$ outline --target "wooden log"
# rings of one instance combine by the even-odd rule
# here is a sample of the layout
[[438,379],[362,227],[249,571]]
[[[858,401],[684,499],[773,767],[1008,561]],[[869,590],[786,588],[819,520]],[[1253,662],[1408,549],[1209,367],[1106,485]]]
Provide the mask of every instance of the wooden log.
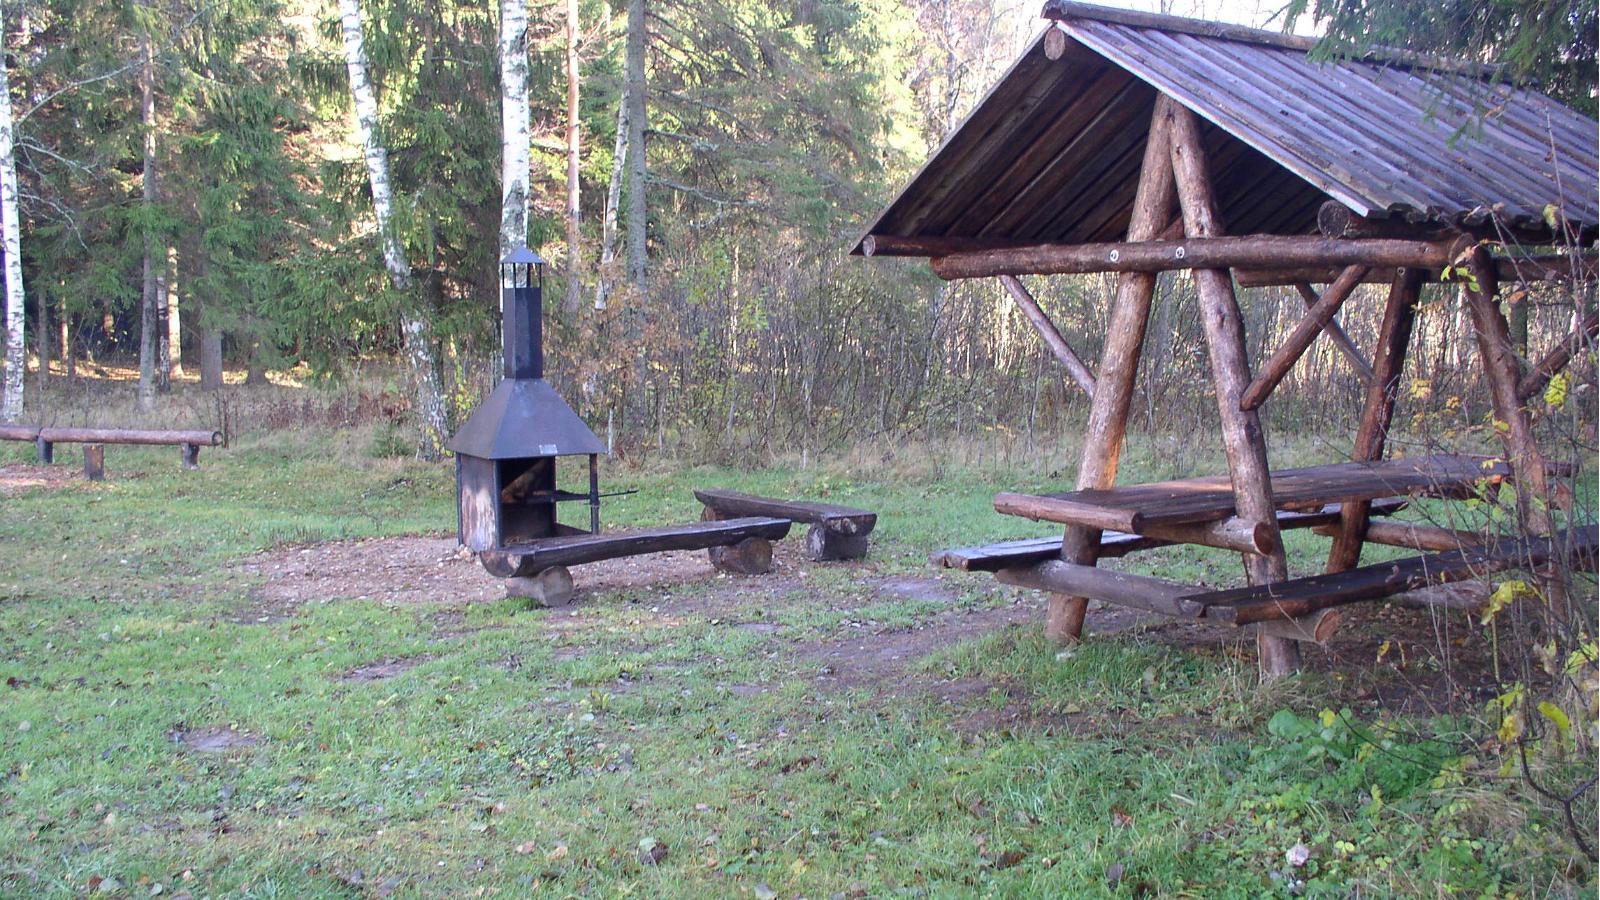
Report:
[[1044,312],[1035,299],[1017,277],[1006,275],[999,279],[1024,315],[1056,357],[1064,366],[1075,383],[1092,399],[1095,390],[1096,378],[1061,334],[1053,322]]
[[573,594],[573,581],[569,569],[564,566],[555,566],[531,575],[510,577],[506,581],[507,597],[528,599],[546,608],[566,606],[571,602]]
[[1204,605],[1206,619],[1241,625],[1274,619],[1293,618],[1345,604],[1388,597],[1432,585],[1463,581],[1510,569],[1536,569],[1557,558],[1577,568],[1593,569],[1596,561],[1597,530],[1595,526],[1573,529],[1554,538],[1506,538],[1488,545],[1414,557],[1263,586],[1189,594],[1182,599]]
[[1204,609],[1201,605],[1181,600],[1182,595],[1195,592],[1193,587],[1161,579],[1055,560],[1049,560],[1028,566],[1002,569],[996,573],[997,580],[1006,584],[1050,592],[1055,594],[1082,597],[1181,618],[1198,618]]
[[497,577],[518,577],[530,575],[558,565],[568,566],[597,561],[674,550],[695,550],[736,544],[748,538],[782,539],[793,525],[788,519],[745,517],[734,519],[669,526],[623,533],[596,535],[584,532],[542,539],[497,550],[480,552],[478,556],[485,569]]
[[[1110,488],[1115,482],[1134,386],[1157,279],[1151,273],[1125,273],[1119,277],[1107,325],[1097,381],[1085,427],[1077,484],[1079,490]],[[1170,123],[1165,111],[1174,102],[1164,95],[1158,95],[1153,111],[1127,234],[1129,241],[1147,241],[1159,229],[1170,228],[1175,200],[1170,154]],[[1087,597],[1066,594],[1051,597],[1047,609],[1046,636],[1055,642],[1070,642],[1079,640],[1088,603]],[[1098,529],[1070,527],[1064,530],[1060,559],[1069,564],[1094,565],[1102,539]]]
[[1241,397],[1241,406],[1246,411],[1258,409],[1293,368],[1319,335],[1328,328],[1340,308],[1358,286],[1367,269],[1361,266],[1346,267],[1337,280],[1327,288],[1290,333],[1284,342],[1262,366]]
[[[1546,500],[1551,496],[1543,453],[1538,446],[1531,419],[1518,397],[1519,368],[1509,325],[1497,304],[1498,282],[1491,258],[1483,246],[1472,248],[1468,266],[1476,282],[1464,290],[1474,322],[1480,357],[1487,377],[1498,432],[1517,477],[1515,493],[1519,525],[1539,537],[1553,534],[1553,523]],[[1536,572],[1536,577],[1545,595],[1548,609],[1559,619],[1567,618],[1566,586],[1560,576]]]
[[[1345,239],[1368,238],[1402,238],[1422,240],[1442,240],[1463,233],[1469,234],[1475,238],[1519,244],[1548,244],[1559,240],[1549,229],[1541,225],[1538,229],[1518,227],[1508,222],[1487,221],[1475,224],[1446,225],[1437,223],[1416,224],[1403,217],[1375,218],[1360,215],[1337,201],[1329,200],[1318,211],[1318,229],[1324,236]],[[1560,240],[1577,239],[1577,234],[1563,236]]]
[[[1395,272],[1379,331],[1379,345],[1375,351],[1374,376],[1369,384],[1351,455],[1352,461],[1375,461],[1383,457],[1412,330],[1422,282],[1422,273],[1414,268]],[[1359,562],[1370,506],[1364,499],[1345,504],[1325,568],[1330,573],[1344,571],[1355,567]]]
[[[1600,268],[1600,255],[1591,250],[1576,254],[1511,258],[1499,257],[1493,262],[1501,283],[1569,282],[1580,283],[1594,281]],[[1340,267],[1323,264],[1301,267],[1272,266],[1256,268],[1236,268],[1234,274],[1239,284],[1244,287],[1292,286],[1298,283],[1326,284],[1335,280],[1341,271]],[[1387,267],[1368,272],[1365,283],[1383,283],[1388,282]],[[1441,280],[1442,268],[1428,267],[1423,274],[1424,281],[1437,282]]]
[[1519,402],[1525,402],[1541,391],[1553,376],[1567,366],[1575,354],[1585,345],[1594,340],[1600,328],[1600,312],[1591,312],[1572,335],[1540,359],[1518,383],[1516,393]]
[[194,444],[204,446],[218,446],[221,442],[221,433],[216,431],[147,430],[45,427],[39,430],[39,437],[51,442],[169,445]]
[[1336,609],[1323,609],[1295,619],[1270,620],[1257,623],[1255,627],[1259,633],[1266,634],[1277,638],[1325,645],[1343,622],[1343,614]]
[[1220,270],[1236,267],[1297,269],[1302,267],[1359,266],[1392,268],[1397,266],[1441,268],[1453,260],[1461,247],[1457,243],[1395,240],[1341,240],[1318,237],[1269,235],[1191,237],[1177,241],[1135,240],[1123,243],[1061,245],[1053,244],[954,253],[932,259],[933,272],[945,280],[1013,275],[1085,274],[1099,272],[1156,272],[1200,268]]
[[1060,60],[1065,54],[1068,44],[1068,36],[1057,27],[1052,26],[1043,37],[1043,48],[1046,58],[1052,61]]
[[94,482],[103,481],[105,477],[104,452],[104,444],[83,444],[84,471],[87,479]]
[[1266,522],[1253,521],[1235,515],[1219,521],[1190,524],[1162,524],[1145,526],[1140,533],[1175,543],[1190,544],[1233,550],[1242,554],[1268,555],[1282,550],[1277,527]]
[[193,443],[183,443],[180,448],[180,457],[183,468],[190,470],[196,470],[199,466],[199,458],[201,445]]
[[48,465],[53,463],[53,443],[42,437],[36,437],[34,440],[36,447],[37,458],[39,463],[43,465]]
[[708,555],[713,566],[721,571],[733,574],[748,575],[757,575],[769,573],[772,565],[773,547],[772,542],[764,538],[750,537],[730,546],[719,546],[708,548]]
[[766,516],[823,525],[830,530],[841,534],[867,536],[874,529],[877,516],[872,511],[832,504],[762,497],[735,491],[716,489],[696,489],[693,493],[711,515],[705,518],[733,518],[743,516]]
[[806,551],[809,559],[816,562],[861,559],[867,555],[870,539],[865,535],[845,534],[833,531],[822,524],[812,524],[808,529],[805,540]]
[[[1286,580],[1288,572],[1277,523],[1263,429],[1257,412],[1242,407],[1241,399],[1250,381],[1244,326],[1230,274],[1222,267],[1196,268],[1194,277],[1201,303],[1225,452],[1228,459],[1237,516],[1267,527],[1277,549],[1272,553],[1243,555],[1248,579],[1253,586]],[[1224,232],[1217,211],[1204,144],[1195,117],[1186,107],[1170,104],[1172,166],[1188,235],[1194,238],[1215,239]],[[1266,680],[1292,674],[1299,666],[1298,642],[1259,632],[1257,642],[1262,675]]]
[[[1384,521],[1369,519],[1364,536],[1364,542],[1403,547],[1423,551],[1446,551],[1484,543],[1482,535],[1476,532],[1445,528],[1424,523]],[[1336,523],[1312,528],[1313,532],[1325,536],[1336,537],[1340,532]]]
[[38,438],[40,427],[34,426],[7,424],[0,424],[0,440],[8,440],[32,442]]
[[902,236],[878,234],[867,234],[861,241],[861,254],[867,257],[930,257],[943,256],[955,253],[1026,246],[1033,242],[1016,240],[946,236]]
[[[1370,384],[1374,376],[1373,367],[1360,350],[1358,346],[1341,325],[1335,317],[1327,323],[1324,330],[1366,383]],[[1298,283],[1294,287],[1308,308],[1318,302],[1319,296],[1308,283]]]

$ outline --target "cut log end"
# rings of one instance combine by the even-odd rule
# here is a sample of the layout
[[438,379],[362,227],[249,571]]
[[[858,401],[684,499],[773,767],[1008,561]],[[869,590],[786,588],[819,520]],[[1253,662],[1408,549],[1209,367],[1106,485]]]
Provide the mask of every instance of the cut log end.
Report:
[[719,570],[730,574],[757,575],[769,573],[772,567],[773,546],[771,541],[763,538],[747,538],[732,546],[713,547],[708,549],[708,555],[713,566]]
[[507,597],[526,599],[546,608],[566,606],[571,602],[573,595],[573,581],[569,570],[563,566],[555,566],[532,575],[511,577],[506,580]]
[[1255,626],[1258,633],[1295,641],[1310,642],[1321,645],[1326,644],[1337,631],[1343,620],[1342,614],[1336,609],[1323,609],[1307,615],[1293,619],[1268,621],[1259,623]]
[[820,524],[813,524],[808,530],[805,541],[807,556],[812,561],[831,561],[861,559],[867,555],[869,539],[866,535],[858,535],[844,534],[832,531]]
[[1067,36],[1059,30],[1053,27],[1045,34],[1043,44],[1046,58],[1052,61],[1060,60],[1067,49]]

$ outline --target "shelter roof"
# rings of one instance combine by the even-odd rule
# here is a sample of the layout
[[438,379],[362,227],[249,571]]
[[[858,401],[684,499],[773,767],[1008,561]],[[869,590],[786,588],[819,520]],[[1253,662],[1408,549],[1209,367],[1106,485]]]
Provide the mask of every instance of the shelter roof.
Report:
[[1479,224],[1495,213],[1505,224],[1537,228],[1551,203],[1572,223],[1591,231],[1600,221],[1600,124],[1535,91],[1502,83],[1465,63],[1393,55],[1319,62],[1309,58],[1315,40],[1209,22],[1051,0],[1044,13],[1052,22],[864,234],[1006,243],[1084,243],[1122,240],[1127,228],[1152,108],[1160,90],[1201,117],[1220,211],[1230,234],[1306,234],[1315,232],[1318,209],[1331,198],[1364,216],[1446,224]]

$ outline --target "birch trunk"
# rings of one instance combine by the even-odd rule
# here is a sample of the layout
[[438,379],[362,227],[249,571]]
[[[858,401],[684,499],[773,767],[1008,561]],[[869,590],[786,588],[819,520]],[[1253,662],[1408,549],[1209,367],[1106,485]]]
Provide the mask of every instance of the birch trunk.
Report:
[[169,349],[167,378],[170,383],[171,378],[184,375],[182,360],[182,335],[176,247],[168,247],[166,304],[167,302],[167,344]]
[[402,338],[414,381],[420,427],[418,457],[431,461],[441,456],[448,426],[438,366],[428,340],[427,326],[414,306],[416,299],[410,270],[392,226],[392,196],[386,150],[378,134],[378,107],[368,75],[358,0],[339,0],[342,36],[356,115],[357,132],[363,147],[384,260],[392,288],[404,297],[401,315]]
[[[13,421],[20,419],[24,410],[25,345],[24,341],[25,297],[22,276],[18,206],[18,187],[15,166],[12,107],[9,91],[9,76],[5,66],[3,47],[0,47],[0,238],[3,242],[6,298],[6,364],[3,391],[0,395],[0,420]],[[0,35],[4,35],[3,22],[0,22]]]
[[566,229],[567,257],[567,280],[565,296],[565,307],[569,312],[576,311],[581,303],[580,157],[580,81],[579,48],[580,28],[578,0],[566,0],[566,15],[567,133],[566,137],[567,189]]
[[647,34],[647,24],[644,0],[629,0],[625,63],[625,89],[628,111],[628,183],[629,199],[627,225],[628,278],[637,291],[636,308],[642,307],[647,293],[646,179],[647,175],[645,133],[647,118],[647,78],[645,69]]
[[156,124],[155,120],[153,44],[147,35],[144,41],[144,59],[141,71],[141,121],[143,128],[142,202],[147,218],[145,225],[139,354],[139,379],[137,389],[138,407],[145,411],[153,410],[157,363],[157,302],[159,291],[159,277],[156,267],[156,239],[148,218],[158,199]]
[[613,164],[603,213],[602,234],[602,249],[594,305],[595,310],[603,310],[607,308],[611,277],[615,265],[618,218],[622,186],[626,172],[628,141],[627,97],[625,93],[618,100],[617,124]]
[[526,0],[501,0],[500,59],[502,86],[502,215],[500,250],[502,258],[515,248],[526,244],[529,212],[530,142],[530,110],[528,88],[529,71],[527,49],[528,15]]

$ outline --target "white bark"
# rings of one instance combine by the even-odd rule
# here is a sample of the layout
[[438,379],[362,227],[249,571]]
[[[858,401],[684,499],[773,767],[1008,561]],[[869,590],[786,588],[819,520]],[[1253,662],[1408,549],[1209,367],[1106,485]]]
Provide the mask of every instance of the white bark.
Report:
[[[0,420],[17,421],[24,413],[24,393],[25,345],[24,341],[25,299],[22,276],[18,200],[18,185],[15,167],[12,105],[9,90],[9,76],[5,66],[3,47],[0,47],[0,239],[3,243],[6,305],[6,364],[3,393],[0,397]],[[4,34],[3,21],[0,21],[0,35]]]
[[594,306],[596,310],[606,310],[611,279],[615,265],[618,218],[618,209],[621,199],[621,191],[626,169],[628,125],[627,111],[628,107],[626,95],[619,96],[613,165],[603,213],[602,232],[602,248]]
[[566,0],[567,141],[567,208],[566,212],[567,278],[565,304],[567,311],[575,311],[581,303],[580,267],[581,259],[580,196],[580,156],[581,150],[579,122],[580,81],[579,50],[580,25],[578,0]]
[[392,193],[386,149],[378,133],[378,107],[368,75],[358,0],[339,0],[344,48],[356,115],[357,132],[362,144],[384,260],[392,288],[405,297],[401,315],[402,337],[415,385],[417,409],[421,426],[418,455],[425,459],[436,459],[442,452],[448,426],[440,378],[428,337],[426,324],[410,304],[415,302],[413,280],[398,238],[392,227]]
[[526,0],[502,0],[499,50],[502,85],[502,214],[500,249],[502,257],[516,247],[526,244],[529,213],[530,141],[530,117],[527,44],[528,16]]

